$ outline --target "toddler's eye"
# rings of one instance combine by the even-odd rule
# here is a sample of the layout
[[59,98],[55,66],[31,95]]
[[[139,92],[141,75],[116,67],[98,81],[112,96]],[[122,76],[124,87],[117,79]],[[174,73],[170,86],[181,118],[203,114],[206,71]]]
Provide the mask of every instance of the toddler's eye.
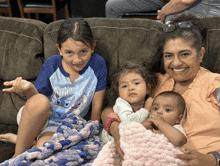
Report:
[[123,85],[122,88],[126,88],[127,86],[128,85]]
[[137,85],[141,83],[137,82],[134,84]]

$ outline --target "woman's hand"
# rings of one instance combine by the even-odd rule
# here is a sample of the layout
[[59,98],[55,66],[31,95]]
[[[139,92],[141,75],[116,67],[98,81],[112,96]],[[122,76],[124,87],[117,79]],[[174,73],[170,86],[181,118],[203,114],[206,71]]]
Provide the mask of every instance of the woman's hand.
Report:
[[7,86],[13,86],[10,88],[3,89],[3,92],[9,92],[22,93],[27,91],[31,89],[33,85],[31,82],[24,80],[20,77],[16,78],[16,79],[12,81],[4,82],[4,85]]
[[166,15],[161,12],[161,10],[158,10],[157,12],[158,14],[157,19],[161,21],[162,22],[164,22],[165,21]]
[[189,151],[188,149],[183,151],[184,154],[176,154],[176,158],[183,159],[181,160],[186,160],[186,163],[178,165],[181,166],[215,166],[217,165],[217,161],[215,156],[211,154],[203,154],[196,151],[190,150]]

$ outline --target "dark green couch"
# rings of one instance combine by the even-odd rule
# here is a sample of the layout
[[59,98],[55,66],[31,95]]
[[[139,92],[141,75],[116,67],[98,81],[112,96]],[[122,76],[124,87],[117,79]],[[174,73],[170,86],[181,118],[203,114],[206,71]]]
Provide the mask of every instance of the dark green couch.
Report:
[[[6,81],[12,80],[20,76],[30,81],[34,82],[38,75],[41,67],[47,58],[53,55],[58,54],[58,50],[55,46],[56,42],[56,35],[59,27],[63,20],[58,21],[47,24],[38,20],[16,18],[0,17],[0,89],[4,89],[3,82]],[[120,65],[125,59],[134,59],[138,57],[143,57],[150,62],[153,61],[152,56],[157,53],[158,48],[161,38],[162,31],[161,30],[162,24],[152,20],[142,19],[127,19],[120,20],[116,19],[96,18],[86,18],[92,29],[94,36],[98,43],[96,52],[105,58],[110,72],[116,67]],[[209,29],[204,43],[206,50],[204,61],[205,66],[212,71],[220,73],[220,17],[218,18],[202,18],[203,25]],[[16,133],[17,131],[16,116],[19,109],[26,102],[25,94],[6,93],[0,92],[0,134],[10,132]],[[13,156],[15,146],[13,144],[9,143],[0,142],[0,163]]]

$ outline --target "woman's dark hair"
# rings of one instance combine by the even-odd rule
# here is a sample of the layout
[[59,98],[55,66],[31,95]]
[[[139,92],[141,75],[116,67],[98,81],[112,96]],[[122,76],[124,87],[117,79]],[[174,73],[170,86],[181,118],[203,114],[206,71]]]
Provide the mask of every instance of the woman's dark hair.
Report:
[[134,60],[128,60],[123,62],[121,66],[117,69],[114,70],[111,75],[110,78],[112,78],[111,82],[111,86],[110,86],[108,98],[109,106],[113,106],[114,105],[116,100],[119,96],[119,92],[118,88],[119,84],[119,79],[122,73],[129,72],[135,72],[141,75],[143,78],[146,84],[148,89],[153,90],[151,89],[155,88],[157,79],[154,73],[153,71],[152,73],[151,65],[146,62],[140,60],[136,60],[132,59]]
[[[205,38],[206,34],[206,30],[203,26],[199,18],[196,18],[194,15],[190,14],[188,15],[184,14],[177,17],[169,23],[175,25],[175,29],[172,31],[163,33],[162,40],[160,44],[160,49],[159,53],[160,55],[158,59],[160,62],[161,68],[161,72],[163,73],[165,72],[163,66],[163,52],[164,46],[166,42],[172,39],[173,40],[179,38],[181,38],[187,41],[187,42],[191,42],[192,46],[192,47],[196,48],[198,56],[200,53],[200,51],[203,45],[203,39]],[[180,28],[177,24],[181,22],[185,22],[186,21],[190,21],[192,24],[192,26],[188,28]]]
[[200,49],[201,50],[203,43],[202,43],[205,30],[202,25],[199,18],[197,18],[193,15],[186,15],[184,14],[177,17],[169,24],[173,24],[175,25],[178,23],[186,21],[190,21],[192,24],[193,25],[189,28],[181,28],[177,26],[176,26],[174,30],[170,32],[165,32],[164,34],[164,38],[163,45],[169,40],[171,39],[182,38],[188,41],[192,41],[192,46],[196,48],[197,52],[199,53]]
[[87,21],[86,21],[82,18],[77,18],[73,17],[73,18],[66,19],[61,25],[58,31],[57,39],[57,43],[61,48],[61,44],[65,42],[70,37],[77,41],[81,41],[82,42],[86,45],[88,45],[88,43],[91,47],[94,42],[94,40],[91,29]]

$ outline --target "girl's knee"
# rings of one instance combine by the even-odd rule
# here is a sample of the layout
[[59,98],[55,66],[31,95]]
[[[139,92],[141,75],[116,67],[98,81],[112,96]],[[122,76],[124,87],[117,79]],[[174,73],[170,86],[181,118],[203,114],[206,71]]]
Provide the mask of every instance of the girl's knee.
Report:
[[33,96],[26,102],[25,107],[26,110],[38,110],[43,112],[47,112],[49,113],[50,108],[50,104],[49,99],[45,96],[41,94],[37,94]]

